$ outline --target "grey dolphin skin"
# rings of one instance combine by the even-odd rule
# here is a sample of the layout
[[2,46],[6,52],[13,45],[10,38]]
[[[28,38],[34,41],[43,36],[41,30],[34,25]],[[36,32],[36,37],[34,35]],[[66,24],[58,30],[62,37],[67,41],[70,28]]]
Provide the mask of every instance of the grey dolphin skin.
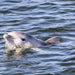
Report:
[[60,38],[57,36],[47,39],[49,40],[43,41],[32,36],[28,34],[21,32],[13,31],[11,32],[7,33],[9,34],[4,34],[3,37],[4,38],[6,43],[6,47],[10,50],[12,50],[18,48],[26,49],[31,48],[36,48],[34,47],[38,48],[36,47],[42,47],[46,46],[50,44],[55,44],[60,42]]

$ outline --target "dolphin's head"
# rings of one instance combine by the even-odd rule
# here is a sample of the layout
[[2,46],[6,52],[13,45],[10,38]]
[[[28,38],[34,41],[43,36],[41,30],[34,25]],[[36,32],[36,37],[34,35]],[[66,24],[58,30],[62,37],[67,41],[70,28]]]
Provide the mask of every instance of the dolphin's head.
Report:
[[38,39],[28,34],[20,32],[14,31],[10,32],[8,34],[4,34],[3,37],[4,38],[6,43],[6,47],[10,50],[12,50],[18,48],[26,49],[29,48],[40,47],[45,46],[51,44],[55,44],[60,42],[60,37],[56,36],[48,39],[49,40],[43,41]]
[[6,47],[11,50],[13,49],[20,48],[25,48],[23,49],[28,48],[32,47],[32,45],[29,41],[30,38],[31,40],[32,36],[25,33],[13,31],[14,32],[9,32],[8,34],[4,34],[3,37],[4,38],[6,43]]

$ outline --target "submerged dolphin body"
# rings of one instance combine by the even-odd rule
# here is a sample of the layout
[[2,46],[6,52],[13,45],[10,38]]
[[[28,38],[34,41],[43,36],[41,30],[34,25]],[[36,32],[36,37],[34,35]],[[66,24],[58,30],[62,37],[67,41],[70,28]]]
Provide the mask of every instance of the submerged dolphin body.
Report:
[[3,37],[4,38],[6,43],[6,47],[10,50],[16,49],[19,48],[26,49],[31,48],[35,48],[42,47],[46,46],[50,44],[54,44],[60,42],[60,38],[57,36],[47,39],[49,40],[43,41],[32,36],[28,34],[20,32],[14,31],[11,32],[7,33],[9,34],[4,34]]

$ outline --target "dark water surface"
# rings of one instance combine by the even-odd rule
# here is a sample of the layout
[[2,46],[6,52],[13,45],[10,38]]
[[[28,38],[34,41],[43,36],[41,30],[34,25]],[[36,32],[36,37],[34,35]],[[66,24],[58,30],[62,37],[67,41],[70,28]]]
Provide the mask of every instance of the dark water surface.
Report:
[[[0,0],[0,75],[75,75],[75,1],[73,0],[37,0]],[[50,37],[56,36],[56,35],[61,37],[63,42],[56,46],[52,46],[45,48],[44,47],[42,51],[35,51],[31,50],[31,52],[28,52],[21,56],[14,56],[16,57],[10,56],[8,57],[4,54],[5,50],[5,45],[4,40],[2,36],[4,36],[2,35],[11,31],[19,31],[28,33],[40,39],[45,40],[49,38]]]

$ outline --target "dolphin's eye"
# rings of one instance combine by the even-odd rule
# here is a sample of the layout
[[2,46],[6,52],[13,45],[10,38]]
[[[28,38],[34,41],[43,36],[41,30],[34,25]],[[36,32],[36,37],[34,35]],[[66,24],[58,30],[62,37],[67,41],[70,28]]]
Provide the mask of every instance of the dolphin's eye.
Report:
[[25,39],[23,38],[20,40],[25,41]]

